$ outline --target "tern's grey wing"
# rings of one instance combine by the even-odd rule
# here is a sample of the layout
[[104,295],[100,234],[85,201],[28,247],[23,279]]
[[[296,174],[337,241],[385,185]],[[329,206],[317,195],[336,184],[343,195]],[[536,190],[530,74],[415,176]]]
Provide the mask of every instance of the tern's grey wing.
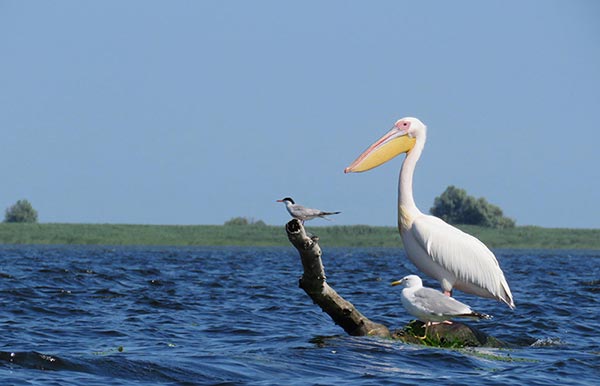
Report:
[[424,287],[414,292],[414,300],[417,306],[433,314],[450,316],[468,314],[472,312],[468,306],[434,289]]
[[290,212],[293,216],[297,216],[302,218],[307,219],[313,218],[319,216],[321,213],[321,211],[316,209],[308,208],[301,205],[296,204],[291,207],[291,211]]
[[303,213],[308,216],[318,216],[322,214],[322,211],[317,209],[303,207]]

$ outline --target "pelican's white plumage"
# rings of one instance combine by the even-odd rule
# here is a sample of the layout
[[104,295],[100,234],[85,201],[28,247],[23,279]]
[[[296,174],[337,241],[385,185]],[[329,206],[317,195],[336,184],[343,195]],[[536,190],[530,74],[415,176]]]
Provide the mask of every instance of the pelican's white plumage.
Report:
[[346,173],[367,171],[384,163],[402,153],[407,153],[400,172],[398,202],[398,226],[408,257],[418,269],[439,281],[444,292],[450,293],[453,288],[480,296],[499,300],[514,308],[514,301],[508,284],[494,254],[478,239],[448,224],[437,217],[424,214],[419,210],[414,202],[412,184],[415,167],[425,145],[427,128],[419,119],[409,117],[398,120],[392,129],[361,154],[345,171]]
[[493,253],[478,239],[452,226],[437,217],[421,214],[413,219],[412,224],[405,230],[401,230],[401,235],[408,255],[412,262],[422,271],[429,276],[439,280],[444,291],[450,292],[453,288],[480,296],[494,298],[504,302],[511,307],[514,307],[511,293],[503,273]]

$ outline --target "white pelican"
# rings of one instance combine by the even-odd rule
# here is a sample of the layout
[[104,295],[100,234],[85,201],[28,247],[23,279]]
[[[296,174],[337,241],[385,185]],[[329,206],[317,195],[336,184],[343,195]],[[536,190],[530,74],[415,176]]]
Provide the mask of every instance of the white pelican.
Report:
[[338,211],[336,212],[327,212],[317,209],[307,208],[301,205],[295,203],[293,199],[288,197],[276,201],[285,203],[287,210],[292,217],[301,220],[303,224],[304,221],[313,219],[318,217],[328,219],[324,216],[337,214],[342,213]]
[[359,156],[350,166],[345,169],[345,173],[366,171],[376,167],[403,153],[407,153],[400,172],[398,192],[398,226],[407,255],[414,265],[423,272],[439,281],[444,292],[448,295],[455,289],[480,296],[499,300],[514,308],[513,298],[507,282],[493,253],[478,239],[450,225],[436,217],[424,214],[419,210],[414,202],[412,184],[415,167],[426,142],[426,127],[419,119],[408,117],[397,121],[391,130],[378,140]]
[[406,286],[401,293],[401,301],[406,311],[421,321],[425,323],[425,334],[423,338],[427,336],[427,328],[434,322],[443,322],[452,323],[447,320],[459,317],[479,319],[491,319],[491,316],[473,311],[469,306],[432,288],[423,287],[421,277],[414,275],[408,275],[402,279],[391,283],[392,286],[403,284]]

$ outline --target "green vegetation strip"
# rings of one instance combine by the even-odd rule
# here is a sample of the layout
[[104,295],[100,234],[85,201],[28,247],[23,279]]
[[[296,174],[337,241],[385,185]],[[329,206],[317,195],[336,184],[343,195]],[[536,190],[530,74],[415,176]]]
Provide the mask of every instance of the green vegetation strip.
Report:
[[[250,225],[199,225],[185,226],[106,224],[71,224],[47,223],[37,224],[15,223],[0,223],[0,244],[69,244],[92,245],[176,245],[187,246],[191,245],[210,246],[289,246],[284,226]],[[480,239],[491,248],[600,249],[600,229],[566,229],[534,227],[530,226],[498,229],[475,226],[460,226],[460,228]],[[307,230],[319,236],[322,247],[402,247],[401,240],[396,227],[383,227],[362,225],[313,227],[308,225]]]

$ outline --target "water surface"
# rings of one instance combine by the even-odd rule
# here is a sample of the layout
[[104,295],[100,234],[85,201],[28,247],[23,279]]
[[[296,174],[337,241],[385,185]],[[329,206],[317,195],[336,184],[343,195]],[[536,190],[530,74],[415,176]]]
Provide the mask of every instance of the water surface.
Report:
[[[595,386],[600,378],[600,251],[495,250],[512,290],[517,307],[514,311],[492,300],[477,298],[457,292],[455,296],[479,311],[494,315],[494,320],[477,322],[477,328],[515,345],[510,349],[442,349],[422,347],[377,338],[349,337],[297,287],[302,265],[294,248],[230,248],[26,246],[0,246],[0,379],[3,385],[311,385],[459,384],[530,385],[566,384]],[[389,282],[415,271],[401,249],[324,249],[324,261],[329,284],[367,316],[394,329],[402,327],[411,320],[399,303],[399,287],[391,288]],[[425,278],[425,284],[437,288],[437,283]]]

